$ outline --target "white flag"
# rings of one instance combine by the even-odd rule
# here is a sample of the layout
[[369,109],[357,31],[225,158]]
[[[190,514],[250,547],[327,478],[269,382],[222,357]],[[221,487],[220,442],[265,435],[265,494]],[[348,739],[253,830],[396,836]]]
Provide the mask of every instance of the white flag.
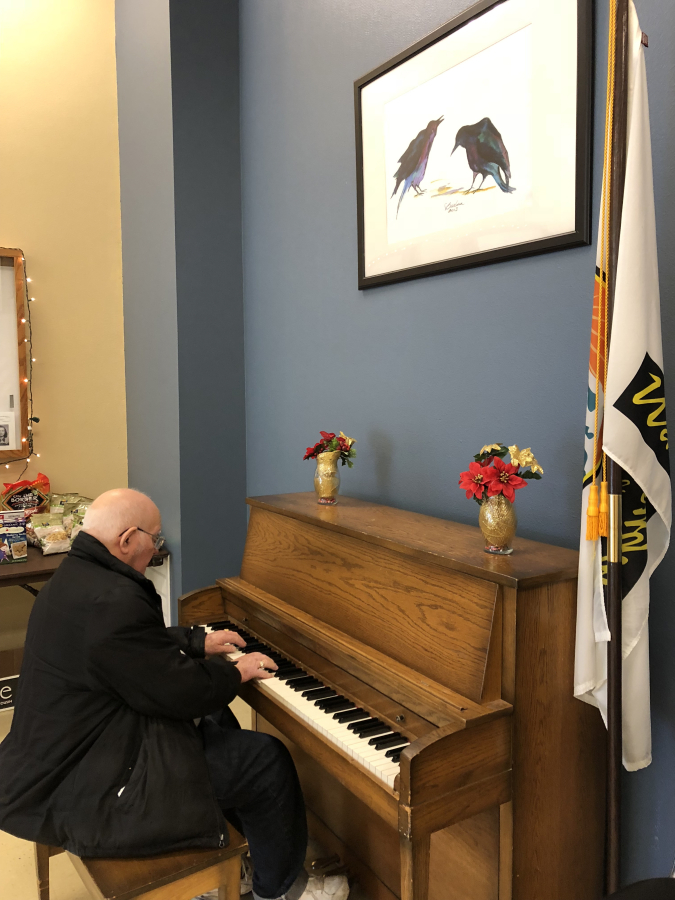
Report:
[[650,132],[646,73],[642,36],[633,0],[630,4],[629,37],[627,165],[607,377],[603,398],[604,372],[600,373],[600,386],[596,396],[596,341],[603,339],[597,326],[604,275],[601,269],[601,247],[598,254],[585,447],[586,459],[582,511],[575,664],[575,696],[598,707],[607,722],[607,642],[610,638],[605,613],[602,584],[606,549],[605,540],[586,541],[586,513],[593,474],[593,443],[596,402],[598,407],[598,430],[604,452],[623,468],[622,523],[621,547],[623,596],[623,761],[627,770],[637,770],[651,763],[648,618],[649,604],[649,579],[668,548],[671,523],[671,495],[666,418]]

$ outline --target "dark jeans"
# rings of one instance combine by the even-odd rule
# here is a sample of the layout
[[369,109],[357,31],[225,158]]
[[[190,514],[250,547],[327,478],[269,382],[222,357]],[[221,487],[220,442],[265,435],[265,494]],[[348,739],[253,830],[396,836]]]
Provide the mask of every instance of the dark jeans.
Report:
[[304,801],[293,761],[285,746],[277,739],[267,734],[242,730],[232,712],[227,708],[218,713],[204,718],[200,724],[209,771],[216,796],[226,817],[247,838],[254,870],[253,890],[260,898],[278,898],[288,891],[303,867],[307,844],[307,828]]

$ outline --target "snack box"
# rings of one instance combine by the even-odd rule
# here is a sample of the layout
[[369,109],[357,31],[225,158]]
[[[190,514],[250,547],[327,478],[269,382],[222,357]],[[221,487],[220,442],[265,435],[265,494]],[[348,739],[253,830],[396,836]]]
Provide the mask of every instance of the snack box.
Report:
[[0,511],[0,565],[19,562],[26,562],[28,557],[27,551],[26,520],[24,512],[12,512]]

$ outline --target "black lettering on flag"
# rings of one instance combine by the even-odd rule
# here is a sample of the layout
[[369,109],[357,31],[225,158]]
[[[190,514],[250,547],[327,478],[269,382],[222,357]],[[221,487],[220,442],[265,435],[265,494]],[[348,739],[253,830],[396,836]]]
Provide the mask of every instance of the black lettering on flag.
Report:
[[644,441],[653,451],[662,467],[670,475],[670,465],[668,447],[664,377],[662,370],[647,353],[636,375],[613,406],[624,415],[638,428]]
[[643,573],[648,561],[647,523],[654,514],[654,508],[645,495],[641,487],[624,471],[622,481],[622,540],[621,538],[623,595],[625,598],[633,588]]

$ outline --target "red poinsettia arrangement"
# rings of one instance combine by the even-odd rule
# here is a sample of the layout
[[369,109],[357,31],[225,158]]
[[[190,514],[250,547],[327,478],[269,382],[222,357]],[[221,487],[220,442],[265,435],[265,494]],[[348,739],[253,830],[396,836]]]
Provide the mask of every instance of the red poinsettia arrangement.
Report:
[[318,457],[320,453],[340,450],[340,459],[343,466],[347,464],[349,468],[353,467],[353,458],[357,455],[353,446],[356,442],[356,440],[345,435],[341,431],[339,437],[332,433],[320,431],[321,440],[312,447],[308,447],[303,458],[304,460]]
[[[543,474],[543,470],[534,457],[530,448],[520,451],[517,445],[507,446],[500,443],[485,446],[474,458],[474,462],[470,463],[469,470],[461,473],[459,485],[466,493],[467,499],[472,497],[481,505],[487,498],[502,494],[512,503],[515,498],[515,491],[525,487],[528,479],[540,480]],[[511,458],[510,464],[503,461],[508,453]]]

